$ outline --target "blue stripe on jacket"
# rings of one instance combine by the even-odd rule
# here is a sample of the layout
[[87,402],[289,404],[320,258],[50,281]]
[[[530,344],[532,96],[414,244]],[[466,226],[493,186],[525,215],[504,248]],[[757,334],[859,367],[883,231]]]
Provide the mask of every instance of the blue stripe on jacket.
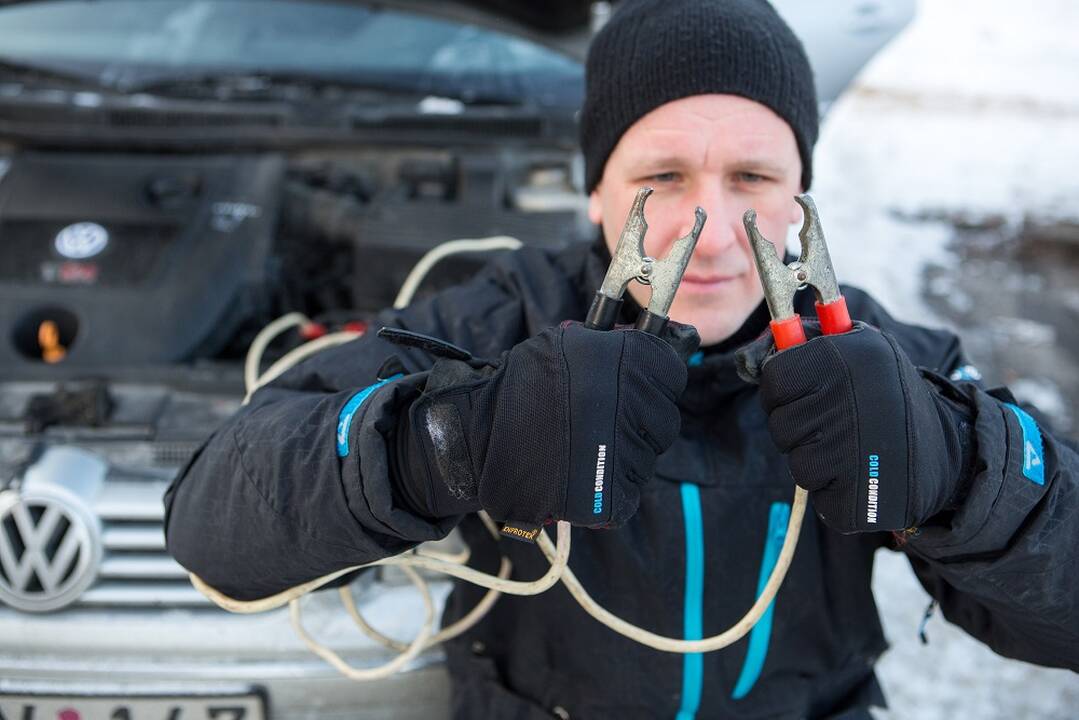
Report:
[[[771,635],[773,610],[775,605],[774,598],[758,623],[753,628],[750,634],[747,653],[741,672],[732,695],[735,700],[745,697],[753,687],[760,675],[766,659]],[[783,502],[774,502],[770,509],[768,526],[756,597],[760,597],[775,566],[786,535],[787,524],[790,516],[790,504]]]
[[[686,538],[686,574],[684,600],[684,638],[688,640],[698,640],[702,638],[703,626],[703,602],[704,548],[699,487],[690,483],[682,483],[681,492]],[[682,703],[675,720],[692,720],[699,708],[703,682],[703,656],[700,652],[683,655],[683,676]]]

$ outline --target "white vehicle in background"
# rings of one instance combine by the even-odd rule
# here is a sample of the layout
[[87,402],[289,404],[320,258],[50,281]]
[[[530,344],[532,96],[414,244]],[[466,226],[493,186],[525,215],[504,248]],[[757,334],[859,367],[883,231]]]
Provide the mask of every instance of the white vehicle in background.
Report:
[[[186,460],[243,398],[243,355],[254,334],[276,315],[299,311],[329,326],[361,327],[391,301],[411,266],[432,246],[457,238],[510,235],[535,246],[589,240],[573,116],[583,89],[581,63],[589,34],[612,9],[610,4],[564,0],[536,9],[529,3],[241,1],[41,0],[0,3],[0,718],[45,718],[437,718],[447,716],[448,682],[437,651],[428,652],[389,680],[356,685],[309,652],[293,633],[285,609],[253,616],[229,615],[201,597],[163,547],[161,495]],[[805,43],[816,70],[822,106],[828,106],[861,68],[914,14],[913,0],[809,3],[776,2]],[[372,625],[403,638],[417,629],[422,607],[413,588],[393,575],[369,573],[354,581],[353,594]],[[305,625],[357,667],[381,666],[393,655],[358,632],[332,592],[305,599]],[[481,259],[456,256],[437,265],[421,292],[459,280]]]

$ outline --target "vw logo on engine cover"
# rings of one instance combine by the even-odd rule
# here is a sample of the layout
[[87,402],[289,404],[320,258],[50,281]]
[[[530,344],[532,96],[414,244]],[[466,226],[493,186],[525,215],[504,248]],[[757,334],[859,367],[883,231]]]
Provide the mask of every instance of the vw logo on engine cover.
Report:
[[57,235],[55,239],[55,249],[64,257],[77,260],[93,257],[103,251],[108,244],[109,236],[108,231],[101,225],[91,222],[79,222],[63,228]]
[[101,545],[85,519],[85,514],[59,499],[38,494],[22,497],[13,490],[0,492],[0,601],[21,610],[35,612],[56,610],[74,602],[93,581],[101,558]]

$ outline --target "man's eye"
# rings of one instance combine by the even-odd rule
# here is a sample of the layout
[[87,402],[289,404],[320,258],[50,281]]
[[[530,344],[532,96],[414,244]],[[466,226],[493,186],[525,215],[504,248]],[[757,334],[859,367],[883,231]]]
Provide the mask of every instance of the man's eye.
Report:
[[675,172],[664,172],[652,175],[648,177],[648,181],[659,183],[669,183],[678,181],[681,177],[679,173]]
[[750,172],[741,172],[736,174],[739,182],[752,184],[764,182],[769,178],[759,174]]

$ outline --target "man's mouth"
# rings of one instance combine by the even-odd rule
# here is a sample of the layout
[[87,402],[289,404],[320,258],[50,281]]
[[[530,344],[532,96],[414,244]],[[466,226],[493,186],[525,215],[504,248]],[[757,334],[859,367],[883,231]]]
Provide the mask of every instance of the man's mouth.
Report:
[[681,287],[691,291],[701,292],[717,289],[735,279],[738,276],[734,274],[688,272],[683,276]]

